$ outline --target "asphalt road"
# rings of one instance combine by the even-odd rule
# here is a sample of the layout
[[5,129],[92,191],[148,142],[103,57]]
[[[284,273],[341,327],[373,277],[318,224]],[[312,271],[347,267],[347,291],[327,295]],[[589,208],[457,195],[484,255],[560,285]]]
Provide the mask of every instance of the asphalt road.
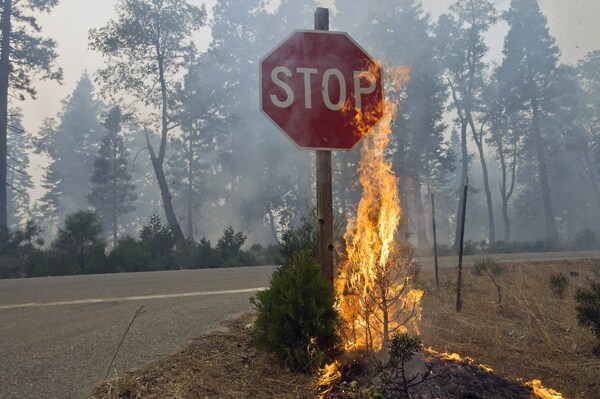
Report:
[[145,312],[135,320],[115,361],[119,373],[174,352],[183,343],[217,326],[219,322],[249,308],[249,299],[254,289],[266,286],[274,267],[245,268],[181,271],[0,280],[0,398],[21,399],[82,398],[89,394],[93,385],[104,378],[111,359],[126,328],[139,306],[144,304]]
[[[242,268],[58,277],[0,280],[0,398],[13,399],[59,399],[82,398],[89,394],[93,385],[104,378],[110,361],[125,330],[139,306],[143,305],[146,311],[133,323],[116,360],[118,373],[172,353],[183,343],[217,326],[219,322],[250,308],[248,300],[255,290],[267,286],[273,267]],[[534,260],[552,260],[578,258],[600,258],[600,251],[588,252],[497,255],[499,261]],[[439,263],[441,268],[456,267],[457,257],[442,257]],[[425,270],[433,270],[433,258],[420,258]],[[481,256],[468,256],[463,260],[466,268]],[[110,378],[116,376],[111,370]]]

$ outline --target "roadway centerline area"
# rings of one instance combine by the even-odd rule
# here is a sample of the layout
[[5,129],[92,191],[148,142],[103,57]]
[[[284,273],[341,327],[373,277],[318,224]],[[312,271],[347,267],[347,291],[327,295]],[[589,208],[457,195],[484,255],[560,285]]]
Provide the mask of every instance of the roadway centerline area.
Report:
[[97,298],[76,300],[41,303],[28,303],[5,305],[0,305],[0,310],[24,308],[36,307],[69,305],[92,304],[118,302],[148,300],[161,299],[178,298],[202,296],[221,295],[247,293],[257,292],[266,289],[266,287],[258,287],[254,288],[233,290],[208,291],[198,292],[191,292],[171,294],[150,295],[112,298]]

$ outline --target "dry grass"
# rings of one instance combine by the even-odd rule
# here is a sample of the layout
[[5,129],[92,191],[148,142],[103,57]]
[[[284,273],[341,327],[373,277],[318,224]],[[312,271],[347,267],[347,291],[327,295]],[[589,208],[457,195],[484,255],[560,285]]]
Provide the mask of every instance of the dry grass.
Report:
[[214,332],[195,339],[186,345],[177,353],[146,365],[139,369],[126,373],[117,380],[109,381],[98,386],[90,399],[184,399],[219,399],[282,398],[306,399],[314,397],[314,381],[310,376],[293,373],[285,369],[275,357],[256,349],[250,337],[247,325],[253,321],[253,315],[249,313],[225,323]]
[[[555,262],[557,263],[506,265],[507,272],[497,279],[502,288],[503,297],[502,306],[497,305],[496,290],[490,279],[484,276],[473,276],[467,269],[465,289],[463,289],[463,311],[459,314],[455,312],[455,294],[452,282],[456,280],[455,271],[445,271],[441,277],[446,284],[439,296],[435,294],[432,273],[423,273],[421,278],[426,290],[423,302],[423,320],[421,330],[425,344],[439,350],[469,356],[491,367],[499,374],[516,379],[520,378],[524,380],[541,379],[545,385],[561,392],[569,399],[600,399],[600,358],[592,356],[592,350],[597,342],[591,332],[578,326],[575,315],[573,295],[576,287],[587,285],[587,277],[591,276],[592,261]],[[563,301],[549,289],[549,280],[551,273],[561,272],[568,276],[570,283]],[[578,272],[579,276],[569,276],[571,271]]]

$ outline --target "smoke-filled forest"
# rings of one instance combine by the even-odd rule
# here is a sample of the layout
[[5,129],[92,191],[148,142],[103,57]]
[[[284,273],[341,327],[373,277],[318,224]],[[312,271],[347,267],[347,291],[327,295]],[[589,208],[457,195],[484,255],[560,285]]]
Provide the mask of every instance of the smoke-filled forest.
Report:
[[[102,69],[82,73],[73,92],[62,101],[61,111],[33,131],[24,130],[21,101],[36,96],[36,81],[64,79],[55,43],[37,21],[41,13],[52,12],[57,0],[2,1],[0,64],[0,168],[0,225],[8,227],[1,239],[0,277],[246,265],[275,262],[273,247],[289,229],[310,229],[315,201],[315,151],[299,150],[259,112],[259,61],[294,29],[313,29],[314,0],[218,0],[211,10],[179,0],[117,0],[113,17],[107,24],[89,29],[88,47],[105,61]],[[458,0],[435,18],[425,12],[420,0],[381,0],[374,2],[347,0],[336,2],[331,15],[331,30],[346,31],[386,69],[405,65],[410,71],[405,88],[388,88],[385,97],[400,104],[392,125],[392,138],[386,154],[398,179],[403,233],[422,255],[432,252],[431,194],[435,195],[438,243],[442,253],[451,254],[457,246],[463,183],[469,177],[465,239],[465,252],[517,252],[599,248],[600,213],[600,50],[591,52],[575,63],[565,65],[537,0],[478,1]],[[339,225],[352,216],[360,197],[357,150],[333,153],[334,209]],[[487,39],[491,31],[504,33],[502,54],[492,57]],[[207,51],[200,51],[194,43],[202,27],[209,27],[212,35]],[[34,173],[41,174],[41,185],[35,183]]]

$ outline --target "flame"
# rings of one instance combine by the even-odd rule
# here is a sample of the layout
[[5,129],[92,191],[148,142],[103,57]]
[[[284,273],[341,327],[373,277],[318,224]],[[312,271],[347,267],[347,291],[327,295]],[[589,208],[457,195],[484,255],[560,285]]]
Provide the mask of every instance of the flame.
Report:
[[469,357],[464,357],[456,353],[449,353],[443,352],[445,353],[438,352],[432,349],[433,348],[429,348],[424,351],[440,358],[441,360],[451,362],[463,362],[475,367],[481,370],[488,372],[493,372],[493,369],[486,365],[477,363],[473,358]]
[[[412,323],[412,328],[418,331],[414,322],[420,318],[420,308],[418,304],[423,294],[421,290],[410,289],[411,273],[414,263],[410,249],[397,241],[397,230],[402,213],[399,202],[396,177],[389,162],[384,157],[390,139],[391,125],[398,109],[398,102],[386,101],[384,117],[368,136],[369,116],[377,113],[372,110],[354,110],[356,123],[364,137],[359,172],[363,194],[358,206],[356,218],[349,221],[344,238],[346,242],[346,257],[340,266],[335,283],[338,309],[345,324],[344,333],[345,350],[384,350],[391,333],[408,331],[405,324]],[[390,91],[401,92],[408,81],[409,71],[405,66],[390,69]],[[352,103],[346,103],[349,110]]]
[[327,398],[330,393],[334,387],[337,380],[341,377],[340,366],[339,361],[334,362],[329,364],[320,369],[318,374],[318,378],[319,398],[322,399]]
[[524,383],[524,385],[529,387],[533,389],[535,395],[542,399],[564,399],[562,394],[552,389],[546,388],[542,386],[541,380],[535,379]]

